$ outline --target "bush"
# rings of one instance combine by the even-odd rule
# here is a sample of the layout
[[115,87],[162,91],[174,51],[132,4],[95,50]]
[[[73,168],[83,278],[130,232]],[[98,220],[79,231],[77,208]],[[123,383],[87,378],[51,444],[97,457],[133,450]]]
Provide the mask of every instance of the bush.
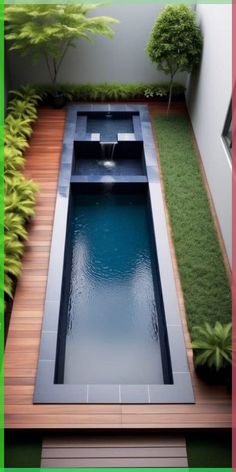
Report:
[[213,384],[225,384],[231,391],[232,379],[232,322],[224,325],[217,321],[213,327],[208,322],[201,326],[197,326],[193,328],[192,336],[193,338],[192,346],[194,355],[194,363],[197,374],[208,383]]
[[37,113],[36,106],[32,103],[28,103],[28,101],[26,100],[20,100],[16,98],[12,100],[11,101],[8,107],[8,111],[11,113],[11,117],[18,117],[18,119],[31,121],[33,122],[37,117]]
[[21,151],[12,145],[5,145],[4,148],[4,176],[5,184],[9,183],[10,184],[11,183],[11,179],[14,177],[16,170],[22,168],[24,165],[25,160]]
[[206,366],[211,369],[213,369],[217,372],[226,368],[231,367],[232,361],[232,324],[230,323],[224,325],[217,321],[213,327],[207,322],[200,326],[195,326],[193,329],[193,340],[192,345],[195,355],[195,366]]
[[[28,85],[23,86],[18,90],[13,90],[8,93],[11,95],[13,95],[13,97],[20,99],[21,102],[26,102],[27,104],[27,110],[25,110],[26,114],[32,105],[37,106],[38,102],[43,99],[42,98],[42,94],[38,93],[37,92],[35,88],[28,84]],[[10,106],[12,102],[12,100],[9,105]],[[14,111],[16,111],[15,108]]]
[[6,300],[13,297],[15,283],[21,272],[21,259],[24,249],[24,243],[27,238],[26,224],[34,213],[35,200],[37,189],[36,184],[32,181],[25,178],[21,172],[24,165],[25,159],[23,153],[28,146],[28,139],[33,131],[31,126],[37,115],[36,105],[41,98],[31,87],[27,86],[18,91],[10,92],[15,96],[10,102],[8,108],[8,115],[5,121],[4,148],[4,180],[5,184],[4,193],[5,212],[4,221],[4,292]]
[[[72,84],[64,83],[59,85],[59,90],[66,96],[69,101],[112,101],[121,100],[152,99],[155,97],[164,97],[168,95],[169,84],[165,83],[123,83],[124,84],[116,83],[86,84]],[[178,83],[173,83],[173,98],[182,98],[184,95],[185,87]],[[37,90],[45,96],[52,94],[52,87],[46,84],[44,85],[38,85]]]

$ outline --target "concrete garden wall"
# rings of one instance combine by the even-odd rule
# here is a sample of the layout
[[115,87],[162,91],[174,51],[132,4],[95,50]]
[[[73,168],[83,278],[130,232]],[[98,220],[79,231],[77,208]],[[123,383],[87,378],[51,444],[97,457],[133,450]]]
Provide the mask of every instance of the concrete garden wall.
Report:
[[231,5],[216,4],[212,5],[206,4],[198,4],[196,10],[204,37],[204,45],[201,66],[198,74],[190,77],[188,89],[186,94],[188,107],[194,131],[198,144],[222,232],[230,263],[232,259],[232,166],[230,158],[221,137],[232,93],[232,27],[232,14]]
[[[168,77],[163,73],[156,70],[149,59],[145,51],[145,47],[155,20],[163,6],[155,3],[143,4],[121,4],[107,5],[102,8],[97,9],[94,14],[112,16],[121,22],[114,26],[115,35],[112,41],[106,38],[96,37],[92,45],[86,41],[77,41],[78,49],[71,48],[66,57],[58,78],[59,81],[75,83],[84,83],[89,82],[93,83],[104,82],[150,82],[154,81],[168,80]],[[48,82],[49,78],[45,65],[43,62],[36,66],[30,66],[29,57],[22,58],[16,53],[11,52],[8,56],[12,82],[12,86],[16,87],[27,82],[35,83],[44,82]],[[176,79],[185,84],[186,80],[186,74],[180,74]]]

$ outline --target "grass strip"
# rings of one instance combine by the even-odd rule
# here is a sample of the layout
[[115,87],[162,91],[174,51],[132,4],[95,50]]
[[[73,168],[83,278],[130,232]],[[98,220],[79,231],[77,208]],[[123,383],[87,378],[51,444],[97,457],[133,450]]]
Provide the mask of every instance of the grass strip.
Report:
[[187,118],[183,116],[161,116],[157,115],[155,119],[155,126],[167,204],[170,217],[173,238],[177,259],[190,333],[193,326],[208,322],[214,324],[217,320],[223,323],[231,321],[231,292],[227,275],[207,196],[193,142],[190,125]]
[[232,434],[231,430],[215,431],[211,429],[206,431],[189,431],[186,435],[186,441],[188,461],[189,469],[202,468],[202,472],[210,468],[216,468],[216,472],[220,470],[219,468],[232,468]]
[[41,457],[42,447],[42,433],[39,431],[8,431],[8,429],[5,433],[5,470],[7,471],[8,468],[14,468],[17,472],[18,468],[22,468],[23,470],[27,470],[27,468],[40,468]]

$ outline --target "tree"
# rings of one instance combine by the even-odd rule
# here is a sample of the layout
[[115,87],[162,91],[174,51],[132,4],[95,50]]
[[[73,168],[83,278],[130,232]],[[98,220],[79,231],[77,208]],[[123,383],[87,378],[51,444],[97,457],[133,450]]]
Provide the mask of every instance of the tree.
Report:
[[92,17],[87,17],[86,14],[100,6],[99,4],[65,4],[61,5],[57,4],[20,4],[5,6],[5,38],[11,41],[10,50],[18,50],[24,55],[31,53],[36,61],[43,56],[54,88],[56,91],[57,78],[61,65],[69,47],[76,47],[75,40],[79,38],[91,41],[91,35],[100,35],[108,37],[112,37],[114,33],[109,24],[117,23],[117,20],[106,16]]
[[176,73],[185,71],[191,73],[200,62],[202,46],[202,36],[200,28],[197,24],[195,12],[185,5],[171,5],[165,7],[157,19],[152,30],[146,49],[152,62],[161,70],[170,75],[168,108],[167,113],[169,112],[171,101],[173,82]]

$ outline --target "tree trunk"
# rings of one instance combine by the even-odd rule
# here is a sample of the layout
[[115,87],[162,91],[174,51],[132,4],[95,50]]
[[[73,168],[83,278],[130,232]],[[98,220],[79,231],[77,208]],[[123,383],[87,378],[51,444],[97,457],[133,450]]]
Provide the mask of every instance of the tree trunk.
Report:
[[49,61],[47,54],[44,54],[44,56],[46,64],[49,74],[51,82],[53,83],[53,77],[50,66]]
[[70,46],[70,41],[68,41],[65,45],[64,51],[63,51],[59,60],[57,62],[54,58],[53,61],[53,69],[54,71],[52,83],[53,83],[53,87],[55,94],[57,91],[57,79],[58,73],[62,63],[67,51],[69,46]]
[[56,91],[57,85],[57,74],[58,72],[56,62],[57,61],[53,60],[53,66],[54,70],[53,81],[52,80],[54,92],[55,94],[57,90]]
[[169,117],[169,112],[171,104],[172,92],[173,85],[173,81],[174,75],[171,75],[171,77],[169,87],[169,97],[168,102],[167,113],[167,117]]

